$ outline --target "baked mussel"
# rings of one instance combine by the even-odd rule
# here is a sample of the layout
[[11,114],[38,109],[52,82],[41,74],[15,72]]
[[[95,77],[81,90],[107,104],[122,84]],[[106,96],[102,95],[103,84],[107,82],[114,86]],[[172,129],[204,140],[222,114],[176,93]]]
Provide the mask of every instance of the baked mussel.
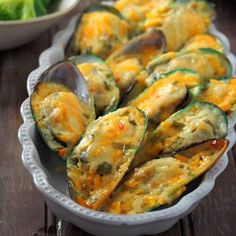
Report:
[[162,75],[158,78],[153,84],[143,91],[140,95],[129,102],[128,105],[134,106],[144,111],[148,115],[149,121],[151,121],[158,124],[168,118],[172,114],[176,112],[180,107],[182,105],[186,105],[191,99],[191,89],[201,85],[201,80],[199,74],[193,71],[189,70],[175,70]]
[[91,98],[85,81],[81,74],[73,63],[68,61],[63,61],[51,67],[44,73],[43,73],[35,87],[33,92],[30,97],[31,110],[38,129],[46,144],[63,159],[65,159],[74,146],[79,141],[86,130],[88,124],[95,119],[95,115],[93,101]]
[[130,30],[132,34],[132,35],[136,35],[142,33],[144,30],[143,24],[145,21],[149,12],[161,9],[163,13],[168,12],[168,10],[170,10],[172,6],[173,0],[122,0],[118,0],[119,1],[116,1],[114,7],[118,10],[128,22],[130,26]]
[[166,72],[177,69],[184,69],[182,68],[194,70],[200,74],[203,80],[215,79],[219,79],[233,76],[232,75],[232,66],[230,62],[226,56],[218,51],[214,50],[210,48],[202,48],[190,51],[185,51],[174,53],[176,52],[171,52],[162,55],[158,57],[148,64],[149,72],[154,70],[153,77],[156,73],[159,74],[166,73]]
[[153,28],[158,29],[162,31],[166,37],[167,41],[167,47],[169,51],[176,51],[180,49],[187,40],[195,35],[200,34],[206,33],[209,29],[211,20],[215,16],[215,12],[213,6],[206,1],[194,1],[196,0],[188,1],[160,0],[151,0],[147,1],[139,0],[120,0],[115,3],[115,6],[129,23],[130,27],[131,35],[135,35],[140,34],[148,30]]
[[143,30],[145,31],[151,28],[156,28],[162,31],[166,38],[167,42],[167,47],[168,51],[178,51],[184,44],[187,40],[198,34],[203,34],[208,32],[211,23],[211,19],[215,16],[215,11],[211,4],[206,1],[198,1],[195,0],[191,1],[174,1],[173,4],[163,8],[154,8],[146,14],[146,18],[143,24]]
[[118,10],[110,6],[99,4],[101,5],[93,5],[83,12],[80,18],[72,39],[72,43],[71,48],[74,53],[89,54],[93,54],[100,57],[104,59],[109,56],[112,52],[114,50],[128,41],[128,25],[124,18],[121,15]]
[[151,160],[160,155],[174,152],[188,147],[194,144],[197,144],[206,141],[210,139],[220,138],[224,138],[226,136],[228,129],[228,120],[226,114],[217,106],[211,103],[205,102],[193,102],[188,105],[184,108],[173,114],[167,119],[160,124],[156,129],[150,131],[142,143],[139,150],[136,154],[131,166],[131,170],[132,169],[147,161]]
[[228,113],[232,112],[236,110],[236,79],[234,78],[224,78],[226,79],[218,80],[210,80],[210,82],[206,85],[208,86],[201,87],[203,86],[199,86],[198,93],[194,95],[194,100],[197,101],[209,102],[213,103],[218,106],[224,111]]
[[148,75],[146,71],[146,65],[153,59],[158,55],[166,52],[166,44],[165,37],[161,31],[153,29],[132,39],[125,44],[121,47],[116,50],[107,58],[106,62],[110,67],[114,75],[115,80],[117,85],[120,90],[121,95],[127,94],[134,89],[137,95],[141,91],[146,87],[145,80]]
[[202,48],[208,48],[224,53],[225,48],[222,42],[217,36],[209,34],[198,34],[188,40],[181,49],[181,51],[186,50],[184,51],[189,51],[196,50]]
[[228,145],[228,141],[224,139],[214,139],[178,152],[159,159],[152,160],[137,168],[131,174],[121,185],[103,207],[103,211],[115,214],[138,214],[154,210],[163,205],[169,205],[185,192],[189,183],[203,174],[212,167],[213,167],[225,151]]
[[94,121],[89,125],[83,138],[77,146],[75,147],[67,160],[67,172],[70,195],[73,200],[83,206],[94,209],[98,209],[109,197],[120,182],[123,177],[126,173],[144,136],[147,126],[147,118],[144,112],[134,107],[126,107],[107,114]]
[[111,70],[105,62],[101,59],[93,55],[84,54],[84,55],[70,57],[69,60],[73,61],[82,74],[86,81],[88,86],[89,91],[92,97],[93,97],[96,114],[97,116],[114,110],[117,106],[119,102],[119,90],[117,87]]

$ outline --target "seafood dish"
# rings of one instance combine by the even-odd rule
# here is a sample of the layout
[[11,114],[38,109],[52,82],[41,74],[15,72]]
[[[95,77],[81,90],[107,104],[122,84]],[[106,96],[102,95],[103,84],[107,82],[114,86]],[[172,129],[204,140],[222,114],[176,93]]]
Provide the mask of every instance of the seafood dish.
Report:
[[236,84],[231,63],[225,54],[224,45],[219,38],[209,33],[210,25],[216,16],[214,6],[207,1],[155,0],[118,0],[111,5],[103,3],[91,6],[80,15],[73,34],[67,46],[67,58],[53,65],[43,73],[35,86],[30,98],[31,111],[37,128],[45,143],[56,156],[52,157],[62,159],[66,168],[68,189],[71,199],[81,206],[106,213],[132,215],[158,210],[162,207],[167,207],[180,199],[186,191],[190,183],[202,176],[215,165],[227,149],[229,142],[226,138],[229,131],[228,118],[236,109]]

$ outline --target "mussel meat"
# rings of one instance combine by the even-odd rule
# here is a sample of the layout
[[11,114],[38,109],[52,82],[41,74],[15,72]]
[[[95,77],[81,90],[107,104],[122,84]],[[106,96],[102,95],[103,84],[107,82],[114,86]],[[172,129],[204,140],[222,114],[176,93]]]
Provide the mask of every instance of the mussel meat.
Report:
[[80,142],[74,149],[67,161],[67,166],[70,194],[72,199],[81,205],[94,209],[98,209],[109,197],[120,182],[127,171],[131,162],[133,159],[137,149],[143,138],[147,127],[147,119],[145,113],[134,107],[128,107],[126,108],[122,108],[101,117],[89,125],[83,138]]
[[103,60],[93,55],[83,55],[70,57],[69,60],[72,60],[80,71],[85,79],[88,85],[88,89],[94,100],[94,104],[97,116],[108,112],[113,110],[117,107],[119,100],[119,90],[116,86],[113,75],[111,70]]
[[224,139],[216,139],[194,146],[182,151],[168,155],[167,157],[149,161],[142,166],[134,170],[134,171],[116,191],[111,198],[103,207],[103,211],[115,214],[137,214],[155,210],[160,206],[170,204],[180,196],[187,188],[187,184],[203,174],[213,166],[225,152],[229,142]]
[[140,165],[140,164],[150,160],[162,154],[171,153],[182,149],[190,146],[196,144],[206,141],[210,139],[219,138],[223,138],[226,136],[228,129],[228,122],[226,114],[220,108],[215,105],[211,103],[203,102],[194,102],[189,104],[189,105],[170,116],[167,120],[163,121],[155,130],[151,130],[148,134],[143,142],[132,163],[131,168],[132,169]]
[[114,50],[128,41],[128,24],[118,11],[114,8],[110,6],[104,5],[95,5],[90,7],[83,13],[78,22],[78,25],[73,36],[72,43],[72,49],[75,53],[79,52],[83,54],[93,54],[100,57],[104,59],[109,56],[112,52]]
[[95,115],[93,103],[88,91],[86,83],[82,76],[73,63],[66,61],[55,65],[50,68],[43,74],[35,87],[30,99],[32,113],[39,131],[47,145],[63,159],[65,159],[74,146],[81,138],[85,132],[88,124],[95,119]]

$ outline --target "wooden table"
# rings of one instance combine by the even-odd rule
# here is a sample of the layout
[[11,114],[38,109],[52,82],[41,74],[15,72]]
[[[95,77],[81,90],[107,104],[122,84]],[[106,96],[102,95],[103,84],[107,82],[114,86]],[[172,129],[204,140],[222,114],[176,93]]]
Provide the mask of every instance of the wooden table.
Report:
[[[40,194],[33,185],[31,177],[22,165],[20,156],[22,150],[17,138],[18,129],[22,122],[20,114],[20,105],[27,96],[26,89],[26,80],[29,73],[38,66],[38,59],[39,55],[42,51],[50,46],[52,37],[57,30],[65,25],[66,20],[60,25],[45,33],[29,44],[13,50],[0,52],[0,142],[1,140],[0,150],[0,236],[32,236],[56,235],[56,230],[58,219],[50,211],[45,204]],[[162,236],[173,236],[177,235],[190,236],[231,236],[236,235],[236,160],[236,146],[230,153],[229,165],[226,170],[217,179],[215,188],[199,205],[190,215],[180,221],[167,232],[160,234]],[[236,2],[222,1],[217,1],[218,20],[215,22],[219,29],[227,35],[231,41],[232,50],[236,55],[236,16],[235,12],[236,8]],[[66,236],[83,235],[89,235],[68,223],[62,221],[60,235]]]

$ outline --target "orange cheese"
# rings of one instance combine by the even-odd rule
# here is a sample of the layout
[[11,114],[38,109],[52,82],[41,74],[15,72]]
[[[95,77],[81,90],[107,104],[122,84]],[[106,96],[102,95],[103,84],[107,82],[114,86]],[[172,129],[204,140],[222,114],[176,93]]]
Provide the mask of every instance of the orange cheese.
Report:
[[201,48],[210,48],[216,50],[220,52],[223,52],[224,50],[224,48],[221,42],[214,36],[207,34],[200,34],[195,36],[188,41],[187,42],[184,46],[183,49],[186,50],[193,50]]
[[210,80],[210,82],[208,86],[200,95],[196,100],[210,102],[215,104],[220,107],[220,108],[226,112],[229,112],[234,110],[235,108],[234,107],[236,103],[236,80],[233,78],[228,82],[217,80]]
[[83,15],[78,28],[75,33],[74,42],[74,48],[79,49],[84,53],[90,52],[91,53],[99,56],[105,58],[117,47],[127,41],[128,27],[127,23],[114,14],[104,11],[99,11],[97,12],[88,12]]

